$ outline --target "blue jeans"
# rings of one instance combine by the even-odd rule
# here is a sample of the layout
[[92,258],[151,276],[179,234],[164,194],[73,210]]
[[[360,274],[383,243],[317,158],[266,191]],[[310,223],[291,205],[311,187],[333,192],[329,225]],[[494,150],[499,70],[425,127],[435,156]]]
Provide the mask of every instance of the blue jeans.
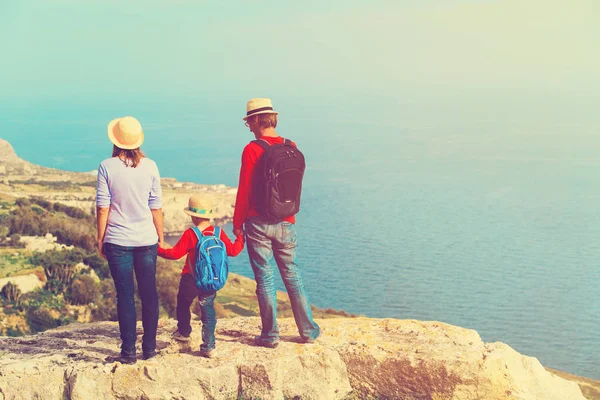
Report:
[[216,314],[214,306],[214,301],[217,293],[213,292],[208,293],[202,292],[196,286],[194,278],[191,274],[185,274],[181,276],[177,298],[177,306],[176,311],[178,323],[178,329],[179,333],[185,336],[190,336],[192,329],[190,323],[191,318],[190,307],[194,299],[198,298],[201,310],[202,330],[202,339],[201,350],[211,350],[215,348],[215,342]]
[[264,341],[275,342],[279,341],[279,330],[276,318],[277,307],[276,302],[276,292],[273,269],[269,262],[274,258],[289,296],[295,321],[300,335],[304,340],[316,338],[320,333],[320,329],[313,319],[312,312],[308,297],[296,259],[296,250],[297,244],[295,226],[289,222],[271,223],[264,222],[258,217],[249,217],[245,223],[247,249],[257,285],[256,294],[258,299],[262,323],[261,339]]
[[157,245],[135,247],[118,245],[110,243],[104,243],[103,250],[106,256],[117,293],[117,305],[118,319],[122,343],[121,348],[121,355],[127,357],[136,356],[136,314],[134,296],[134,270],[138,286],[138,290],[142,305],[142,322],[144,333],[142,339],[142,350],[144,354],[152,354],[156,348],[156,339],[159,311],[158,295],[156,287],[156,276]]

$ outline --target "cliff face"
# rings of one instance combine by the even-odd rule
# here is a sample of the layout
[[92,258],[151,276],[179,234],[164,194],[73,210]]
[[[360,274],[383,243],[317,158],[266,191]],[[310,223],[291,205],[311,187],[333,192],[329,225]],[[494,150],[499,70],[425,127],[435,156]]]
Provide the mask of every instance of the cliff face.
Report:
[[[0,198],[5,197],[11,198],[20,197],[38,196],[49,201],[58,202],[90,212],[95,206],[95,194],[96,180],[95,171],[82,173],[65,171],[37,166],[19,158],[10,144],[7,140],[0,139]],[[221,224],[228,222],[232,217],[237,189],[219,185],[204,185],[187,182],[179,182],[172,178],[162,178],[161,183],[163,191],[164,228],[167,235],[178,235],[190,226],[190,219],[182,210],[187,205],[189,197],[194,194],[202,196],[213,205],[216,223]]]
[[218,320],[217,331],[217,353],[213,359],[199,357],[201,323],[194,321],[191,343],[183,345],[170,339],[170,334],[175,328],[175,320],[160,321],[158,341],[160,353],[156,358],[131,365],[103,362],[105,356],[118,354],[119,333],[117,324],[112,322],[74,325],[28,337],[0,339],[0,399],[294,399],[377,399],[480,400],[584,400],[579,387],[546,371],[536,359],[521,355],[503,343],[483,343],[477,332],[441,323],[386,319],[348,318],[318,320],[324,333],[315,344],[299,344],[293,319],[280,319],[282,342],[277,349],[266,349],[252,345],[252,338],[260,331],[260,319],[255,317]]

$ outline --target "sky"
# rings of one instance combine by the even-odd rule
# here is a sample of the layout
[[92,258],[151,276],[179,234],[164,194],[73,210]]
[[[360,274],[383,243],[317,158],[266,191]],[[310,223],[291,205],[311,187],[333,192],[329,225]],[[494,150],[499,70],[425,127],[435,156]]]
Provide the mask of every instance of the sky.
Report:
[[554,108],[590,115],[600,103],[600,3],[596,0],[478,0],[312,1],[300,2],[250,1],[93,0],[0,0],[0,102],[37,101],[108,101],[112,99],[200,99],[217,107],[257,96],[273,97],[307,111],[326,110],[333,114],[347,115],[361,113],[393,120],[394,110],[416,104],[450,104],[454,107],[500,102],[519,111],[525,105],[534,112],[534,104],[553,104]]

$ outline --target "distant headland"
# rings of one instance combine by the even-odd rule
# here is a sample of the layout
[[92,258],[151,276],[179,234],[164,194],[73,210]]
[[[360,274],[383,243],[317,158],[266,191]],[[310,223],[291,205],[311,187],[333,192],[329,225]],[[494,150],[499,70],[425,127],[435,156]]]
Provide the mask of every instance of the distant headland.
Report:
[[[72,172],[35,165],[18,157],[10,143],[4,139],[0,139],[0,197],[7,199],[35,196],[51,201],[79,208],[92,214],[95,204],[96,171],[84,172]],[[216,222],[220,225],[230,221],[233,215],[235,200],[237,189],[221,185],[206,185],[189,182],[180,182],[173,178],[161,178],[163,193],[163,209],[165,217],[165,234],[171,236],[178,235],[190,226],[189,217],[182,212],[191,194],[201,194],[209,198],[212,203]]]

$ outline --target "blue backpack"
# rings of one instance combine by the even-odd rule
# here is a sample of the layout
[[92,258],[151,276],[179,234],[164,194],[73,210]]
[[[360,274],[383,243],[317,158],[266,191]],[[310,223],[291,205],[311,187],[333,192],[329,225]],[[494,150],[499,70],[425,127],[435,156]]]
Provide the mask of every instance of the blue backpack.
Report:
[[196,286],[203,292],[215,292],[221,289],[225,285],[228,275],[228,258],[224,242],[220,238],[221,231],[220,227],[215,227],[213,235],[205,235],[195,226],[192,228],[198,239],[196,250],[196,259],[193,268],[193,275],[195,279]]

